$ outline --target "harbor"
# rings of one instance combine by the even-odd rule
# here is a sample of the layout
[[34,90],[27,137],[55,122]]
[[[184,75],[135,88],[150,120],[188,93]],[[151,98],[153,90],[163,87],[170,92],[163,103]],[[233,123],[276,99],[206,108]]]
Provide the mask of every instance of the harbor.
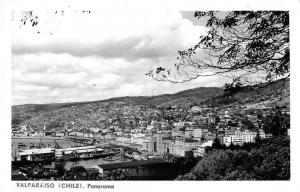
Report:
[[[171,163],[159,157],[152,159],[151,156],[142,153],[133,148],[116,144],[97,141],[92,141],[93,145],[88,141],[77,137],[75,141],[70,138],[62,138],[40,137],[36,138],[30,137],[24,137],[20,138],[12,138],[12,147],[15,151],[12,151],[12,180],[26,180],[30,179],[38,180],[42,179],[59,180],[72,180],[80,178],[88,178],[92,180],[107,180],[115,178],[124,179],[159,179],[173,178],[180,169],[177,164]],[[165,172],[170,169],[174,171]]]
[[54,162],[62,162],[65,164],[65,168],[68,169],[74,165],[78,166],[82,166],[88,168],[94,166],[98,164],[116,162],[121,162],[128,161],[129,159],[120,155],[120,150],[116,148],[107,147],[104,145],[100,146],[99,144],[95,145],[88,145],[88,143],[84,144],[80,141],[78,142],[72,141],[68,138],[34,137],[24,137],[18,138],[14,137],[16,138],[12,138],[12,165],[13,169],[17,169],[25,165],[35,164],[50,165]]

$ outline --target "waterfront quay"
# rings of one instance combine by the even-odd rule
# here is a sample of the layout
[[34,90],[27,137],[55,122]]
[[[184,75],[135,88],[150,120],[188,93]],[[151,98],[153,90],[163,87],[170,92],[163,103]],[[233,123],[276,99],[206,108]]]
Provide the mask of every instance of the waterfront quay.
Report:
[[79,176],[89,180],[132,179],[137,180],[142,179],[152,180],[153,179],[173,179],[177,174],[180,169],[161,156],[147,157],[133,148],[112,143],[109,146],[107,143],[91,145],[79,143],[66,138],[36,137],[14,137],[12,140],[12,145],[16,150],[12,160],[12,180],[21,180],[25,179],[34,180],[46,179],[51,180],[77,180]]
[[[32,181],[41,179],[50,180],[107,180],[172,179],[189,172],[216,143],[227,148],[241,147],[245,144],[251,145],[257,141],[273,138],[273,134],[265,126],[268,122],[269,116],[274,109],[255,109],[247,110],[226,108],[222,110],[192,108],[184,113],[190,114],[189,119],[178,119],[173,122],[157,119],[150,122],[140,120],[130,127],[126,125],[113,123],[102,129],[98,128],[82,128],[62,129],[58,131],[44,129],[40,132],[29,125],[16,127],[12,131],[12,170],[25,176]],[[274,134],[280,134],[289,136],[289,114],[283,109],[278,108],[277,111],[283,110],[285,113],[278,112],[280,118],[279,129]],[[181,110],[172,109],[167,111],[169,115],[181,113]]]
[[60,138],[54,137],[12,137],[12,158],[13,162],[20,162],[27,161],[32,162],[37,161],[60,161],[88,159],[99,157],[105,157],[105,155],[109,155],[116,154],[116,149],[109,149],[105,146],[100,146],[99,144],[95,144],[88,142],[84,139],[68,137]]

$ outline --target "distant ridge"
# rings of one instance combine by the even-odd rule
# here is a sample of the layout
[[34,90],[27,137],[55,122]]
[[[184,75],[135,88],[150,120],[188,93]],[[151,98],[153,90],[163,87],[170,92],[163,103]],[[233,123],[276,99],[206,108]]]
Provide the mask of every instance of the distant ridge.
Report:
[[[206,94],[218,93],[222,93],[223,89],[219,87],[199,87],[197,88],[189,89],[185,90],[172,94],[164,94],[152,96],[129,96],[115,97],[101,100],[89,101],[68,102],[68,103],[63,102],[61,103],[37,104],[29,104],[13,105],[12,108],[17,107],[22,107],[37,108],[37,110],[41,109],[42,110],[52,110],[64,107],[66,107],[74,105],[79,105],[92,103],[97,102],[102,102],[119,101],[128,102],[131,104],[143,104],[143,102],[147,101],[151,101],[155,100],[162,99],[161,102],[164,102],[164,100],[168,100],[169,101],[175,98],[179,98],[183,96],[193,96],[194,93],[198,95],[203,94],[206,96]],[[156,104],[160,102],[154,102]],[[171,97],[172,99],[169,98]]]
[[[96,101],[62,103],[46,104],[29,104],[12,106],[12,126],[30,123],[33,126],[42,126],[45,121],[49,122],[50,121],[58,122],[62,126],[75,120],[80,121],[80,125],[89,127],[93,125],[97,126],[99,119],[107,119],[114,116],[113,111],[116,110],[115,113],[122,113],[122,108],[130,107],[129,111],[134,115],[140,111],[136,106],[155,107],[165,107],[177,105],[177,106],[189,108],[191,104],[203,102],[215,96],[223,93],[223,89],[218,87],[198,87],[200,88],[189,89],[173,94],[166,94],[154,96],[135,96],[119,97]],[[100,108],[104,106],[108,106],[108,110],[104,111],[104,109]],[[145,112],[153,111],[154,110],[150,109]]]
[[277,84],[271,88],[264,88],[258,91],[251,90],[228,97],[223,97],[223,89],[219,87],[201,87],[182,91],[172,94],[165,94],[154,96],[135,96],[119,97],[96,101],[63,103],[45,104],[29,104],[12,106],[12,127],[29,123],[32,127],[42,127],[45,121],[53,127],[60,127],[69,126],[72,122],[76,122],[76,125],[82,127],[102,127],[108,119],[117,119],[130,116],[133,117],[139,117],[144,116],[141,114],[151,114],[158,113],[158,109],[174,107],[188,110],[193,106],[220,107],[230,105],[253,105],[251,106],[263,105],[275,102],[277,104],[289,105],[289,81],[283,89],[281,84]]

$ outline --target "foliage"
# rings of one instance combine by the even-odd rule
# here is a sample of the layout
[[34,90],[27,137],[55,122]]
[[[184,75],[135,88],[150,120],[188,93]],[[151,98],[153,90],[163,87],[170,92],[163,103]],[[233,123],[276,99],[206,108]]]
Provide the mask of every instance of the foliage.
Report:
[[221,150],[217,149],[211,151],[203,157],[193,169],[191,172],[185,175],[181,175],[176,178],[179,180],[290,180],[290,155],[289,138],[283,137],[278,137],[276,138],[264,140],[255,147],[248,151],[243,149],[243,148],[235,150]]
[[[283,115],[277,105],[277,108],[274,109],[272,114],[267,115],[263,120],[264,124],[264,130],[266,133],[270,133],[275,136],[283,135],[287,134],[287,128],[288,128],[290,120],[288,115]],[[287,127],[283,128],[283,125],[286,125]]]
[[224,89],[224,96],[231,96],[236,94],[237,93],[241,92],[243,89],[243,84],[239,81],[234,81],[231,83],[225,83],[223,87]]
[[11,121],[12,127],[15,127],[21,124],[23,121],[22,119],[17,117],[13,117]]
[[[65,15],[80,15],[91,14],[91,10],[71,10],[69,7],[64,9],[60,10],[47,11],[47,15],[46,17],[40,14],[39,11],[28,10],[24,11],[17,12],[15,11],[12,12],[12,20],[15,20],[19,22],[19,26],[20,28],[25,27],[27,26],[32,27],[32,32],[34,32],[38,34],[42,34],[51,35],[57,30],[57,27],[53,27],[48,23],[57,24],[53,26],[58,26],[62,23],[60,21],[62,20]],[[45,27],[41,27],[39,26],[44,26]]]
[[248,119],[243,119],[242,122],[243,125],[246,126],[247,129],[250,130],[255,130],[255,127],[253,123]]
[[289,78],[290,65],[289,34],[289,13],[286,11],[237,11],[227,12],[209,11],[207,12],[195,11],[194,16],[199,19],[206,19],[206,25],[209,30],[207,34],[200,37],[200,41],[188,50],[180,51],[173,69],[169,69],[161,66],[154,70],[150,70],[146,75],[150,76],[159,81],[184,82],[195,79],[201,76],[224,75],[228,75],[233,78],[233,83],[225,84],[225,90],[231,90],[236,91],[242,86],[258,84],[262,86],[268,86],[275,82],[285,80]]
[[227,147],[224,145],[222,145],[219,139],[219,138],[216,137],[213,141],[212,148],[217,149],[224,149]]

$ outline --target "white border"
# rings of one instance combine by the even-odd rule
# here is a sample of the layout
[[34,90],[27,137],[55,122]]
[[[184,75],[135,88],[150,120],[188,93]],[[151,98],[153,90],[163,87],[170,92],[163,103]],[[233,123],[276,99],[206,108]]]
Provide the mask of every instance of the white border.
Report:
[[[3,1],[0,0],[0,54],[1,58],[0,71],[0,107],[1,137],[0,142],[1,146],[0,181],[0,191],[50,191],[46,189],[22,188],[16,188],[15,182],[11,182],[10,157],[10,143],[11,87],[11,55],[9,28],[10,10],[18,10],[59,8],[64,7],[70,4],[73,6],[81,8],[89,8],[94,9],[99,6],[104,2],[117,6],[121,4],[125,7],[128,6],[133,6],[139,9],[147,9],[150,7],[156,9],[171,10],[188,10],[192,11],[197,10],[290,10],[291,46],[291,126],[291,181],[236,181],[231,182],[203,181],[191,181],[181,182],[168,181],[156,182],[134,181],[103,181],[99,182],[87,181],[81,183],[115,184],[115,190],[103,190],[106,191],[161,191],[165,190],[170,191],[244,191],[291,191],[300,191],[300,170],[299,168],[300,162],[298,146],[300,146],[299,139],[299,131],[297,117],[299,114],[299,89],[297,85],[300,79],[298,74],[299,70],[299,38],[300,0],[244,0],[211,0],[207,1],[193,0],[167,0],[163,1],[155,0],[148,1],[134,0],[112,0],[84,1],[84,7],[80,7],[83,1],[73,1],[51,0]],[[57,189],[54,191],[74,191],[74,189]]]

